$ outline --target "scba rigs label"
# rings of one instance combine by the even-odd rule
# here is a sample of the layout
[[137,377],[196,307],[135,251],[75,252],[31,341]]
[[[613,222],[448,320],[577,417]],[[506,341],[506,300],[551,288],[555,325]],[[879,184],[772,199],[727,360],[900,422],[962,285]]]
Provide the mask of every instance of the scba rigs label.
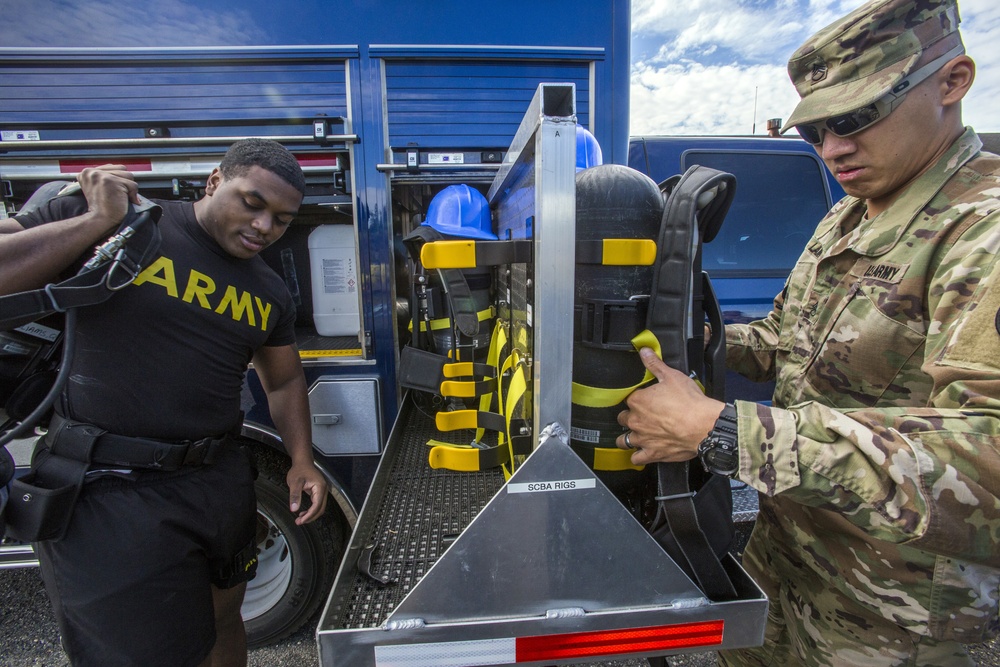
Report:
[[507,485],[507,489],[508,493],[524,493],[566,491],[595,488],[597,481],[593,478],[588,479],[577,479],[563,480],[541,481],[522,483],[511,483]]

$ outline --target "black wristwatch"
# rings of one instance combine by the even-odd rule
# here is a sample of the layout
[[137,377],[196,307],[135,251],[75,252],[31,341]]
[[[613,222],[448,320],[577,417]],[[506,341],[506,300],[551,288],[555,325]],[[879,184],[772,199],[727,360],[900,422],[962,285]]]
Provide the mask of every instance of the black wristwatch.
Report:
[[733,476],[739,469],[738,430],[737,413],[734,405],[727,403],[720,414],[711,432],[699,445],[698,452],[699,457],[706,471],[716,474],[727,476]]

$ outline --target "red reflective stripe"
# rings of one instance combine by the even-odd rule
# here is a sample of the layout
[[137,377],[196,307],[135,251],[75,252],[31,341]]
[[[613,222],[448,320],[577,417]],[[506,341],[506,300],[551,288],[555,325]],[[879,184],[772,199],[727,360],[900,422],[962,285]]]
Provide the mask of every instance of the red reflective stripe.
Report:
[[296,154],[295,156],[302,167],[310,166],[317,167],[324,166],[337,166],[338,162],[338,158],[336,154],[330,153],[319,153],[315,154]]
[[150,161],[129,161],[128,158],[120,159],[114,158],[112,159],[97,161],[85,159],[68,159],[59,161],[60,173],[80,173],[84,168],[95,167],[106,164],[123,164],[126,170],[134,172],[147,172],[152,171],[152,166]]
[[722,644],[724,621],[712,621],[662,626],[594,632],[585,632],[555,635],[521,637],[516,639],[516,662],[525,662],[645,652],[682,648],[715,646]]

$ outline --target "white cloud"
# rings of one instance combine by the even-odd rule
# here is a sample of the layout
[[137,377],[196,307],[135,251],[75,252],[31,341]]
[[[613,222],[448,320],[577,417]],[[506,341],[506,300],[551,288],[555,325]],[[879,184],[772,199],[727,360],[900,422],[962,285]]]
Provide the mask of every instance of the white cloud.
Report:
[[634,35],[662,35],[669,38],[664,40],[655,60],[669,62],[716,50],[720,46],[738,53],[742,59],[753,61],[768,60],[775,49],[787,44],[793,44],[804,26],[794,17],[794,0],[777,0],[775,7],[764,9],[731,0],[693,0],[689,2],[673,2],[669,0],[637,0],[633,4],[633,18],[632,31]]
[[[631,134],[735,134],[764,133],[767,118],[786,118],[799,100],[784,70],[788,57],[809,35],[862,4],[862,0],[766,0],[751,2],[744,0],[633,0],[633,59],[631,77]],[[995,40],[1000,31],[1000,4],[992,0],[961,0],[962,33],[969,53],[978,64],[977,80],[963,106],[964,120],[980,131],[1000,132],[1000,51]]]
[[733,65],[706,66],[699,63],[686,62],[659,67],[640,64],[633,68],[631,80],[631,134],[751,134],[756,122],[756,132],[764,134],[767,118],[782,117],[795,105],[797,97],[783,67],[771,65],[744,67]]
[[963,115],[965,122],[981,132],[1000,132],[1000,47],[997,43],[997,37],[1000,32],[1000,4],[993,0],[966,0],[958,2],[962,20],[961,29],[967,52],[977,64],[976,80],[963,105]]

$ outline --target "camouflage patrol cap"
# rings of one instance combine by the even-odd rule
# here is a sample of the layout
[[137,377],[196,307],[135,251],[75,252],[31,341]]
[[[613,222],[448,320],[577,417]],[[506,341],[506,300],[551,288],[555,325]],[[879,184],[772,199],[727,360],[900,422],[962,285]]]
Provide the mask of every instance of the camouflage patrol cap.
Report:
[[956,0],[872,0],[814,34],[790,58],[787,69],[801,99],[781,131],[785,132],[795,126],[846,113],[868,105],[881,98],[913,71],[928,48],[950,35],[955,35],[949,42],[961,44],[958,29],[960,20]]

